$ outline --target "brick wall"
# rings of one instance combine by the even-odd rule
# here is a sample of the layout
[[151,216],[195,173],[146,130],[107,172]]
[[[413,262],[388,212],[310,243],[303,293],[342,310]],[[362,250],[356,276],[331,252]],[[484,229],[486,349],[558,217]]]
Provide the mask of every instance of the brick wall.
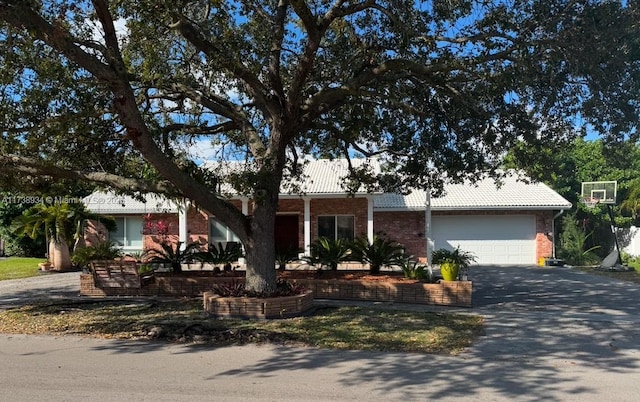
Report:
[[[384,231],[388,237],[401,243],[407,248],[408,253],[420,258],[424,258],[426,253],[426,241],[424,237],[424,212],[419,211],[411,212],[374,212],[374,232]],[[551,235],[552,227],[553,211],[531,211],[515,210],[513,211],[442,211],[434,212],[431,216],[474,215],[529,215],[534,214],[536,219],[536,261],[542,257],[549,257],[552,253],[552,239]]]
[[418,211],[412,211],[408,212],[374,212],[374,233],[384,232],[387,238],[394,240],[404,245],[409,254],[422,259],[426,258],[425,217],[425,213]]
[[311,212],[311,240],[317,238],[318,228],[317,222],[318,216],[325,215],[350,215],[354,216],[354,233],[356,237],[363,234],[366,235],[367,231],[367,211],[368,203],[366,198],[339,198],[335,199],[312,199],[310,203]]

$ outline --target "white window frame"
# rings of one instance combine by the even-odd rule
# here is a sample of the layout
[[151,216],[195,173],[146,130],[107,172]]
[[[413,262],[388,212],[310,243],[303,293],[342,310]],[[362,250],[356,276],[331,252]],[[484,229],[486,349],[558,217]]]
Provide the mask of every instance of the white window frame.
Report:
[[[142,217],[134,216],[115,216],[114,218],[117,224],[122,220],[122,231],[124,238],[124,242],[122,245],[119,241],[112,238],[115,232],[109,232],[109,239],[112,241],[120,248],[124,251],[142,251],[144,248],[144,241],[143,232],[144,221]],[[128,231],[127,228],[127,220],[135,220],[140,220],[140,246],[127,246],[126,244],[138,239],[128,239],[127,236]],[[118,225],[118,229],[120,229],[120,225]]]
[[[212,244],[220,242],[240,242],[240,238],[225,225],[214,217],[209,217],[208,224],[208,244]],[[223,231],[225,231],[225,236],[224,240],[219,238],[213,240],[212,233],[212,226],[214,222],[218,224],[224,228]]]

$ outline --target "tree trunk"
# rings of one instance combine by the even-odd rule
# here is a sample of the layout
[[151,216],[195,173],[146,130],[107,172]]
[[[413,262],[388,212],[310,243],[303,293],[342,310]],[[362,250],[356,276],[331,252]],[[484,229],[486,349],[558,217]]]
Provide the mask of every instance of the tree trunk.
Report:
[[246,289],[252,291],[262,293],[273,293],[276,289],[277,276],[275,262],[275,242],[273,234],[274,230],[276,210],[276,206],[263,205],[255,210],[251,222],[251,229],[248,242],[245,246],[247,268],[246,269]]

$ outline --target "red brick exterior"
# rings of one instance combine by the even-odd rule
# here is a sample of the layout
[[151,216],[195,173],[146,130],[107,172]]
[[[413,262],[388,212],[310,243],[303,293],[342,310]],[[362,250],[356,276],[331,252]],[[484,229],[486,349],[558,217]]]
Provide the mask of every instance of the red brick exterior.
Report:
[[311,240],[317,239],[318,227],[318,216],[327,215],[349,215],[354,216],[354,234],[356,237],[367,233],[367,214],[368,202],[366,198],[340,198],[336,199],[312,199],[310,202]]
[[[423,211],[392,212],[374,212],[374,233],[384,232],[387,237],[403,244],[409,253],[422,260],[426,258],[425,219]],[[367,233],[367,210],[368,202],[366,198],[319,198],[310,200],[311,240],[317,239],[318,225],[318,216],[327,215],[354,215],[355,237]],[[536,261],[542,257],[552,256],[552,238],[551,238],[553,211],[527,211],[523,210],[503,211],[479,211],[435,211],[432,216],[448,215],[536,215]],[[209,226],[208,215],[204,212],[193,208],[188,211],[187,228],[190,242],[197,242],[205,246],[208,242]],[[299,247],[304,249],[304,201],[300,199],[280,199],[278,207],[278,214],[297,214],[299,218]],[[170,241],[178,241],[178,214],[152,214],[145,217],[145,222],[164,222],[168,227],[166,237]],[[91,245],[106,238],[106,230],[100,224],[90,223],[85,234],[86,244]],[[150,232],[143,234],[144,250],[156,248],[162,236]],[[240,210],[242,204],[239,200],[232,200],[233,204]],[[249,202],[249,211],[252,211],[251,202]]]
[[[374,232],[384,232],[388,237],[401,243],[407,248],[408,253],[423,259],[426,255],[426,241],[424,237],[425,225],[425,217],[422,211],[410,212],[374,212]],[[552,227],[553,211],[530,211],[515,210],[511,211],[436,211],[431,216],[458,215],[529,215],[534,214],[536,218],[536,261],[542,257],[550,257],[552,253]]]

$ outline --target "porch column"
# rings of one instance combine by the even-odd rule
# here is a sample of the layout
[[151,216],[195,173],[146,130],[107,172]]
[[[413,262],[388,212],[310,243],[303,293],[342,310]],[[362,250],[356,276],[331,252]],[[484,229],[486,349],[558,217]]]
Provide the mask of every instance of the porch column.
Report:
[[[245,197],[241,198],[241,211],[243,215],[247,216],[249,212],[249,198],[243,198]],[[238,259],[238,264],[242,266],[246,266],[246,258],[242,257]]]
[[427,267],[431,276],[433,273],[432,268],[432,263],[433,243],[431,229],[431,202],[430,189],[428,186],[425,191],[425,229],[426,251]]
[[185,202],[178,206],[179,230],[179,242],[181,242],[181,248],[183,251],[186,247],[188,240],[188,227],[187,216],[188,204]]
[[370,244],[372,244],[374,240],[374,223],[373,214],[374,200],[372,196],[368,196],[367,199],[367,237]]
[[310,202],[312,199],[304,197],[303,199],[304,203],[304,229],[303,227],[304,235],[304,255],[309,256],[310,254],[311,232]]
[[247,198],[241,198],[241,211],[245,216],[248,215],[248,207],[249,199]]

